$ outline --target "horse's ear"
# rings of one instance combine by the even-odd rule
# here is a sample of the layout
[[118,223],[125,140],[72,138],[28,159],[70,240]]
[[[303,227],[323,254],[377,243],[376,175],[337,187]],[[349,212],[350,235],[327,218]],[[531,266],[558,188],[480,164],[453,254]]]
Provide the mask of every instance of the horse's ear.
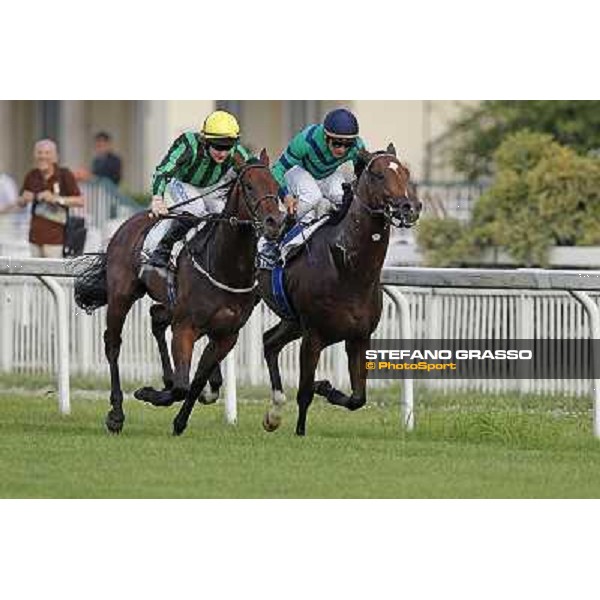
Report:
[[243,157],[239,152],[235,152],[233,155],[233,167],[235,171],[239,172],[242,168],[246,162]]
[[260,153],[259,158],[260,162],[265,166],[269,166],[270,160],[267,152],[265,148],[263,148]]
[[388,154],[392,154],[393,156],[397,156],[396,148],[395,147],[393,143],[389,143],[388,147],[387,147],[386,151]]
[[365,168],[369,162],[371,158],[371,154],[365,149],[361,149],[358,153],[354,168],[356,177],[359,178]]

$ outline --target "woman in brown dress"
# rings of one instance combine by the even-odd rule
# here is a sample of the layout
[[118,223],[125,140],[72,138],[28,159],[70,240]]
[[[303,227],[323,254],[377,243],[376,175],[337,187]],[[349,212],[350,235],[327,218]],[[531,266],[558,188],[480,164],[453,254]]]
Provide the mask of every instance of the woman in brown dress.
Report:
[[58,156],[56,144],[52,140],[44,139],[35,143],[34,154],[35,167],[26,175],[18,202],[22,206],[32,203],[29,239],[32,257],[62,258],[66,222],[69,208],[83,206],[83,198],[73,174],[69,169],[58,165]]

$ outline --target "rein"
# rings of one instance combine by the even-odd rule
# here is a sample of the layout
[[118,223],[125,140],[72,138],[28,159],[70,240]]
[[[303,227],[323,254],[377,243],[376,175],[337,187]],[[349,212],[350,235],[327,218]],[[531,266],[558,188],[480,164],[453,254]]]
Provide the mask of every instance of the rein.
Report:
[[[246,165],[241,169],[230,193],[233,194],[235,187],[239,185],[241,188],[241,196],[247,209],[251,216],[251,219],[240,219],[234,215],[207,215],[204,217],[196,217],[199,222],[207,221],[214,222],[227,222],[233,227],[240,225],[251,225],[256,233],[262,231],[262,225],[256,213],[256,209],[264,200],[273,199],[277,200],[277,195],[273,194],[267,194],[261,197],[253,205],[249,202],[242,180],[243,175],[248,171],[254,168],[260,168],[267,169],[267,165],[253,163],[249,165]],[[244,288],[234,288],[223,283],[214,278],[197,260],[193,252],[186,243],[186,249],[193,267],[210,281],[212,285],[220,289],[231,293],[240,294],[246,294],[254,291],[258,284],[255,280],[252,286]],[[168,218],[178,218],[173,215]],[[228,182],[228,186],[233,182]]]

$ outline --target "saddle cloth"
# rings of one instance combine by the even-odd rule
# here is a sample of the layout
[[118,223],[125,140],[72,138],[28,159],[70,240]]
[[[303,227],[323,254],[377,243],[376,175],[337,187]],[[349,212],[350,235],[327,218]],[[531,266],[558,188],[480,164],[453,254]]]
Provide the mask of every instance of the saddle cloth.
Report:
[[330,215],[325,215],[317,220],[307,224],[300,222],[294,225],[290,230],[283,238],[280,243],[280,255],[284,266],[295,256],[299,254],[301,250],[312,236],[328,221]]

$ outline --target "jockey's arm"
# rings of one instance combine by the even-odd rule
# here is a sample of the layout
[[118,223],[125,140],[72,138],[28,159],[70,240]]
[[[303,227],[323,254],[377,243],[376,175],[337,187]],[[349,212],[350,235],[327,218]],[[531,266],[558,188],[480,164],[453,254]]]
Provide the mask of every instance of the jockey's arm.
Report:
[[297,166],[302,167],[302,159],[307,153],[306,143],[301,132],[294,137],[278,160],[271,169],[273,175],[280,187],[279,195],[285,200],[290,194],[285,181],[285,174],[293,167]]
[[166,156],[156,168],[153,177],[152,183],[153,207],[155,203],[155,199],[162,199],[167,185],[171,179],[179,178],[184,170],[184,166],[195,159],[199,149],[196,145],[193,133],[184,133],[175,140],[171,146]]

